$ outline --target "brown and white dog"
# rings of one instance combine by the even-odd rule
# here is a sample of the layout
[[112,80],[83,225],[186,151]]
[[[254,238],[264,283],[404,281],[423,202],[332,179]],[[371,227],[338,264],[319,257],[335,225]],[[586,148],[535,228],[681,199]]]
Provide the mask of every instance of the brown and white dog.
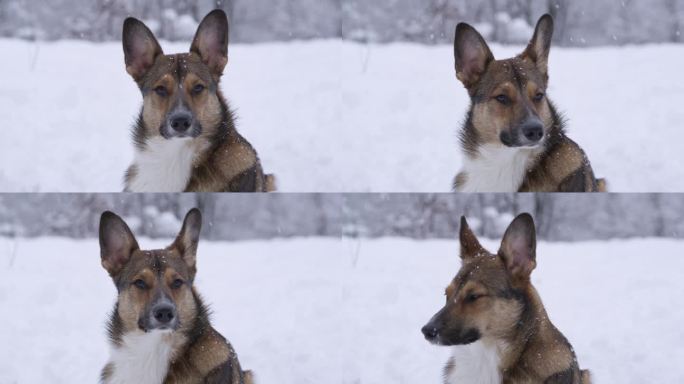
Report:
[[453,355],[446,365],[444,376],[444,384],[498,384],[502,383],[513,384],[585,384],[590,383],[589,372],[580,370],[573,348],[563,335],[551,322],[536,290],[531,283],[530,276],[536,265],[536,238],[533,218],[528,214],[521,214],[513,220],[504,235],[499,251],[495,254],[490,253],[482,247],[463,217],[461,221],[460,236],[462,266],[446,290],[446,303],[421,330],[425,338],[434,344],[454,347]]
[[229,342],[211,326],[207,309],[193,285],[196,271],[196,255],[201,225],[201,214],[196,208],[188,212],[181,230],[174,242],[165,249],[151,250],[141,250],[134,236],[124,221],[112,212],[104,212],[101,217],[99,232],[102,265],[112,278],[118,292],[118,298],[108,324],[108,329],[111,352],[109,361],[102,371],[101,382],[107,384],[142,383],[156,384],[165,383],[215,383],[252,384],[251,372],[242,370],[236,354]]
[[503,60],[496,60],[482,36],[470,25],[461,22],[456,28],[454,46],[456,74],[469,93],[471,105],[461,132],[461,142],[464,155],[463,167],[454,180],[454,190],[461,192],[582,192],[605,191],[605,181],[596,179],[589,161],[582,149],[565,134],[563,119],[547,96],[548,77],[548,59],[553,31],[553,19],[547,14],[539,19],[532,39],[524,52],[516,57]]
[[153,34],[141,21],[130,17],[125,20],[123,27],[123,41],[126,69],[138,85],[143,97],[143,106],[133,130],[135,158],[125,175],[125,191],[138,192],[221,192],[225,191],[244,192],[259,192],[276,190],[273,176],[264,174],[256,150],[236,131],[233,115],[220,90],[219,81],[228,60],[228,21],[225,12],[215,9],[202,19],[188,53],[165,55]]

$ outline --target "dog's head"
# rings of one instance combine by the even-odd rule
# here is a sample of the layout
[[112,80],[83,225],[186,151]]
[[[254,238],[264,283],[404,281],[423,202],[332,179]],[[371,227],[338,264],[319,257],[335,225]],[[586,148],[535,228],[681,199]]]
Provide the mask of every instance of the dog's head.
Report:
[[143,96],[143,106],[141,118],[145,131],[135,133],[147,137],[160,137],[167,139],[209,137],[215,133],[226,112],[223,107],[221,94],[219,88],[219,80],[228,61],[227,53],[228,37],[228,19],[222,10],[213,10],[200,23],[188,53],[165,55],[153,34],[141,21],[130,17],[124,21],[122,38],[125,58],[126,70],[138,84]]
[[174,331],[190,326],[198,308],[195,301],[192,287],[196,271],[195,260],[201,225],[201,215],[198,209],[192,209],[186,216],[180,232],[174,242],[165,249],[153,250],[141,250],[132,232],[123,220],[114,213],[107,211],[102,214],[99,229],[99,237],[101,252],[101,263],[113,280],[118,291],[117,311],[124,331],[140,330],[147,332],[158,330]]
[[462,345],[471,343],[480,339],[499,340],[508,336],[518,327],[525,308],[524,290],[530,282],[530,274],[536,265],[535,258],[536,243],[534,223],[530,214],[521,214],[513,220],[505,233],[498,253],[494,255],[484,249],[468,226],[465,217],[461,219],[460,237],[462,266],[457,275],[446,289],[446,304],[421,330],[428,341],[440,345]]
[[553,19],[547,14],[539,19],[533,37],[524,52],[516,57],[503,60],[496,60],[482,36],[470,25],[461,22],[456,28],[454,44],[455,64],[457,77],[464,85],[468,91],[472,101],[471,119],[479,142],[510,147],[535,147],[542,144],[554,122],[551,105],[546,97],[548,78],[548,58],[553,31]]

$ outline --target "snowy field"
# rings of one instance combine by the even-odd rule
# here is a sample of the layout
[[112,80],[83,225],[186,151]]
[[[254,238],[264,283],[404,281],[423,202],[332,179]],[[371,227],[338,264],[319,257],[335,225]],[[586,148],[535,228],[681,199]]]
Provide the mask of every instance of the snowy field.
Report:
[[[454,76],[452,47],[447,45],[432,47],[412,44],[366,45],[332,40],[323,41],[231,46],[223,88],[239,116],[238,129],[257,147],[265,169],[277,174],[281,191],[383,192],[392,191],[424,192],[448,191],[461,161],[456,135],[468,104],[466,92]],[[0,148],[0,191],[120,191],[122,176],[133,155],[129,129],[142,102],[139,92],[124,70],[122,49],[119,43],[98,44],[74,41],[39,43],[0,39],[0,111],[5,123]],[[684,89],[680,64],[684,59],[684,44],[576,49],[553,47],[551,54],[551,85],[548,93],[569,119],[569,135],[587,151],[598,176],[607,177],[611,191],[684,191],[684,169],[681,154]],[[522,48],[492,46],[498,58],[514,55]],[[186,51],[189,44],[162,43],[166,52]]]
[[[443,290],[458,269],[457,241],[295,239],[258,242],[200,243],[197,286],[214,310],[214,326],[232,341],[244,367],[255,370],[259,383],[409,383],[441,383],[440,374],[450,350],[425,342],[419,329],[443,304]],[[592,369],[597,383],[684,383],[684,342],[682,298],[684,294],[682,240],[640,240],[575,243],[541,243],[538,248],[538,265],[533,277],[552,319],[574,345],[582,367]],[[41,239],[0,240],[0,383],[93,383],[107,358],[104,324],[115,298],[115,288],[100,265],[97,240]],[[143,247],[164,246],[166,242],[140,240]],[[494,249],[497,243],[484,241],[485,246]]]

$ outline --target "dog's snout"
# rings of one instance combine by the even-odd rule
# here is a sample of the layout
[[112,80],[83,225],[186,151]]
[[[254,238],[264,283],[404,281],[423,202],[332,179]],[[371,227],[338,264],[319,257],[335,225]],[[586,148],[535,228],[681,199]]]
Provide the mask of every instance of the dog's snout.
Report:
[[532,120],[524,123],[521,128],[521,131],[524,137],[529,141],[534,143],[539,142],[543,138],[544,134],[543,126],[541,122],[537,120]]
[[192,116],[187,113],[178,113],[170,117],[169,124],[172,129],[180,133],[185,132],[191,127],[192,123]]
[[430,324],[424,326],[421,330],[426,339],[430,341],[434,340],[438,335],[438,330],[434,325]]
[[175,310],[172,306],[168,305],[159,305],[153,309],[153,315],[156,321],[162,324],[168,324],[172,322],[176,316]]

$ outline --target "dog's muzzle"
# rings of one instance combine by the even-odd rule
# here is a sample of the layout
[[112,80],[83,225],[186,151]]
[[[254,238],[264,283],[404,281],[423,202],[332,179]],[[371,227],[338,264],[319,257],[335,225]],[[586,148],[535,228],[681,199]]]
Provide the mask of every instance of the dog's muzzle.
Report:
[[191,113],[184,111],[178,111],[180,112],[175,112],[169,115],[165,123],[162,127],[161,132],[162,136],[167,139],[176,138],[194,138],[199,136],[201,132],[200,126]]
[[143,331],[148,332],[156,330],[175,330],[179,327],[179,322],[177,310],[174,304],[164,300],[152,306],[145,316],[139,320],[139,326]]
[[503,144],[509,147],[535,147],[542,144],[545,134],[544,124],[537,118],[529,118],[516,127],[506,131],[502,131],[500,135],[500,139]]

